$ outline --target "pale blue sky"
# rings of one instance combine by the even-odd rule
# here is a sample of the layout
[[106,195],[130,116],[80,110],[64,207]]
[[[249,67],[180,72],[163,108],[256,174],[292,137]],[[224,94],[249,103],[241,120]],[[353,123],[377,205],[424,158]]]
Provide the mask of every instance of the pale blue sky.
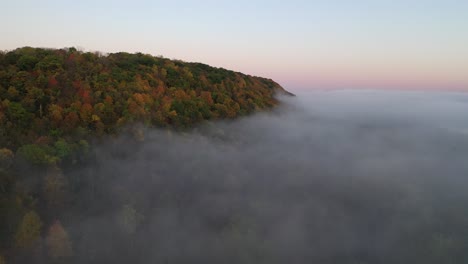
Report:
[[287,88],[294,90],[310,88],[448,88],[468,88],[468,1],[460,0],[388,0],[268,1],[213,1],[147,1],[143,0],[127,1],[36,1],[16,0],[1,2],[2,15],[0,19],[0,49],[10,50],[21,46],[58,47],[78,46],[86,50],[142,52],[190,61],[197,61],[275,79]]

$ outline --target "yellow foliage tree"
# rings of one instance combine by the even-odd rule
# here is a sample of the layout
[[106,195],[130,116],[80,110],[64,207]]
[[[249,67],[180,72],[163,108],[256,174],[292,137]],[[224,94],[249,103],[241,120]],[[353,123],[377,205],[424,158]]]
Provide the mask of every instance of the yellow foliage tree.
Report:
[[15,235],[15,247],[22,249],[31,249],[40,238],[40,234],[42,226],[42,223],[37,213],[31,210],[23,216],[23,218],[19,226]]

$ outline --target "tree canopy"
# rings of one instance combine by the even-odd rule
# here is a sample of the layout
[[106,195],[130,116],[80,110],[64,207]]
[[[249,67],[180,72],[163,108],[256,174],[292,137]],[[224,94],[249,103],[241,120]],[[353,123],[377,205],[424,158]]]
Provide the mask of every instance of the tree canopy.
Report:
[[[276,91],[285,91],[272,80],[243,74],[198,63],[188,63],[140,53],[132,54],[123,52],[107,54],[78,51],[74,48],[60,49],[48,49],[25,47],[11,51],[0,53],[0,124],[2,136],[0,146],[16,149],[25,144],[32,144],[45,137],[48,141],[64,140],[68,142],[75,142],[91,135],[102,135],[118,131],[121,127],[133,122],[141,122],[151,126],[185,128],[203,120],[222,118],[233,118],[276,105],[277,101],[273,96]],[[47,162],[38,150],[29,148],[29,157],[40,163]],[[57,149],[59,158],[63,158],[63,151]]]

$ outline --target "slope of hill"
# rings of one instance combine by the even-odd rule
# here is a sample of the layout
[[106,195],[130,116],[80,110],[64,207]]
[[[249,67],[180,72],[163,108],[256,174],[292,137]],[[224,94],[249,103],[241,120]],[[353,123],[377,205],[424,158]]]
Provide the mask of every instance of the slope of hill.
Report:
[[222,118],[232,118],[273,106],[278,103],[273,96],[276,91],[285,91],[278,84],[271,80],[247,75],[198,63],[189,63],[141,54],[118,53],[103,55],[99,53],[81,52],[73,48],[56,50],[26,47],[0,54],[0,127],[2,127],[0,145],[15,148],[23,144],[34,142],[44,137],[55,139],[63,137],[71,140],[91,134],[101,135],[107,133],[113,133],[125,124],[137,121],[154,126],[187,127],[202,120]]
[[52,258],[58,254],[64,257],[69,255],[67,234],[59,221],[64,212],[78,203],[73,197],[95,183],[95,179],[73,179],[67,171],[93,161],[92,155],[88,155],[92,139],[119,134],[124,128],[135,127],[134,136],[139,137],[138,127],[131,124],[142,124],[148,127],[165,127],[173,129],[186,129],[204,120],[230,119],[272,107],[279,103],[274,96],[277,92],[288,94],[281,86],[269,79],[251,76],[199,63],[190,63],[142,54],[117,53],[104,55],[99,53],[81,52],[74,48],[62,49],[49,49],[25,47],[0,54],[0,264],[4,255],[8,261],[20,257],[30,257],[37,253],[37,245],[45,236],[53,242],[46,242],[48,247],[59,251],[50,253]]

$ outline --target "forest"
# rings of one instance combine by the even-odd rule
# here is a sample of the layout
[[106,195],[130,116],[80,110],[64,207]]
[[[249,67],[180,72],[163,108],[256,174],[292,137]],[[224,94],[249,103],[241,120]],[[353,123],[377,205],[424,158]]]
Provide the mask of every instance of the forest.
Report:
[[[134,144],[145,141],[144,128],[158,128],[170,131],[182,131],[209,120],[232,119],[275,106],[279,101],[273,96],[278,92],[288,94],[281,86],[269,79],[251,76],[199,63],[189,63],[140,53],[132,54],[123,52],[107,54],[81,51],[74,48],[54,49],[25,47],[0,53],[0,263],[29,263],[32,259],[48,262],[70,261],[73,251],[73,238],[69,234],[65,225],[71,221],[66,215],[70,208],[84,208],[94,202],[77,200],[81,193],[90,188],[97,180],[74,175],[68,172],[94,162],[93,148],[96,143],[123,134],[132,135],[126,144]],[[131,218],[136,217],[132,207],[125,207],[124,214]]]

